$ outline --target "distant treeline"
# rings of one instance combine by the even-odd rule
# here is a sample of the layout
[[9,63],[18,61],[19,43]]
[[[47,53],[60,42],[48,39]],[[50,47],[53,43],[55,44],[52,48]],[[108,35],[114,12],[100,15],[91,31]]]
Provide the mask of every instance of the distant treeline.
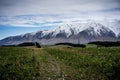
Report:
[[115,42],[103,41],[98,41],[94,42],[87,43],[89,44],[95,44],[99,47],[109,47],[120,46],[120,41]]
[[67,43],[58,43],[54,45],[66,45],[74,47],[80,47],[85,48],[87,46],[83,44],[79,44]]
[[17,45],[1,45],[1,47],[17,47]]
[[41,48],[40,44],[38,42],[32,43],[34,42],[25,42],[17,45],[20,46],[36,46],[37,48]]
[[17,45],[1,45],[4,47],[18,47],[21,46],[19,47],[31,46],[36,46],[37,48],[41,48],[41,45],[37,42],[23,42],[25,43],[21,43]]
[[31,42],[25,42],[23,43],[17,45],[19,46],[34,46],[35,44]]

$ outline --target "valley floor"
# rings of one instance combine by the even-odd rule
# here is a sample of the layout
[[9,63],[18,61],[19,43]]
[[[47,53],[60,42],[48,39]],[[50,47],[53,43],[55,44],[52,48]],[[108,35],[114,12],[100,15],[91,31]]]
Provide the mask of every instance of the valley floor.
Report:
[[31,47],[0,47],[0,80],[43,80],[119,80],[120,78],[120,47],[104,48],[98,48],[94,47],[86,48],[78,48],[59,46],[50,46],[48,47],[39,48]]

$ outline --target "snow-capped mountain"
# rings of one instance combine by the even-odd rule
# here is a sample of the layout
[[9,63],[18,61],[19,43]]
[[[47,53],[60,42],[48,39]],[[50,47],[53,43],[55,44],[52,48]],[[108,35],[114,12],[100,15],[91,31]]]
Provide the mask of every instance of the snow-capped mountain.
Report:
[[108,20],[99,22],[100,23],[107,27],[114,32],[117,37],[118,37],[118,36],[120,32],[120,20],[113,20],[109,21]]
[[82,44],[87,43],[93,41],[120,41],[120,21],[118,20],[116,21],[97,21],[99,22],[91,21],[87,22],[71,23],[66,23],[58,26],[53,29],[46,31],[39,31],[35,33],[29,33],[22,35],[10,37],[8,37],[2,40],[0,40],[0,44],[3,45],[13,45],[25,42],[37,42],[35,41],[39,42],[44,45],[51,44],[59,43],[64,42],[77,43]]

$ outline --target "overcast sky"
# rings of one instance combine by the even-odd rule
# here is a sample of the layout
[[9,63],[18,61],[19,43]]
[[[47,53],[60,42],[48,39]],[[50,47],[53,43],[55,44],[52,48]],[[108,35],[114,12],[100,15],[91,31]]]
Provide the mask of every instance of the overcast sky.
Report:
[[120,19],[120,0],[0,0],[0,27],[6,26],[13,27],[42,27],[40,28],[48,27],[52,27],[65,22],[72,22],[91,19],[95,20],[114,19]]
[[24,27],[33,27],[50,26],[55,25],[62,22],[71,21],[76,21],[90,19],[96,19],[100,20],[107,19],[120,19],[120,0],[0,0],[0,24],[3,25],[17,26]]

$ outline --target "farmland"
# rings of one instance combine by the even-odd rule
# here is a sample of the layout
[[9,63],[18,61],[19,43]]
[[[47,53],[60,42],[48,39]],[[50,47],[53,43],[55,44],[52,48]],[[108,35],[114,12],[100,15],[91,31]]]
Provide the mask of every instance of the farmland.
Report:
[[109,47],[111,48],[99,47],[101,48],[93,47],[82,48],[63,46],[50,46],[41,48],[29,47],[0,47],[0,80],[44,80],[119,80],[120,78],[120,47]]

